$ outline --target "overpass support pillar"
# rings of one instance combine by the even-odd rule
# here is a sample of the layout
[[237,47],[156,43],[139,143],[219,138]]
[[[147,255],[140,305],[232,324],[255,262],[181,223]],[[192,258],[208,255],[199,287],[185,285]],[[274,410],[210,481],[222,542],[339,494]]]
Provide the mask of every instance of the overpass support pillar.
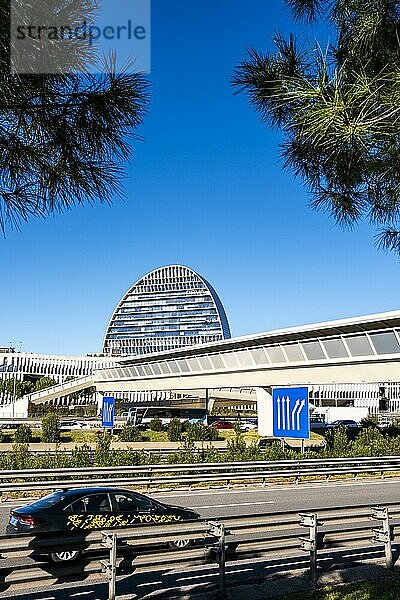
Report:
[[97,391],[96,391],[95,395],[96,399],[97,409],[97,415],[101,415],[102,411],[103,397],[103,392]]
[[257,405],[258,427],[258,431],[259,435],[264,436],[273,436],[273,421],[272,398],[272,392],[271,388],[257,387],[256,390]]

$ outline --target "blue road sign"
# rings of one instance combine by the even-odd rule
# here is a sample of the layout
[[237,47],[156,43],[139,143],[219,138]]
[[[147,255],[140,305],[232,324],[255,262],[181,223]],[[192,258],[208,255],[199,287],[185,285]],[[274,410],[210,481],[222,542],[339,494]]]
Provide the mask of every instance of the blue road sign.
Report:
[[309,439],[310,435],[309,402],[308,391],[308,387],[300,387],[296,388],[274,388],[272,396],[273,402],[273,433],[274,437],[285,438],[283,437],[294,438]]
[[102,427],[110,428],[114,428],[114,403],[115,405],[114,397],[103,397],[102,412]]

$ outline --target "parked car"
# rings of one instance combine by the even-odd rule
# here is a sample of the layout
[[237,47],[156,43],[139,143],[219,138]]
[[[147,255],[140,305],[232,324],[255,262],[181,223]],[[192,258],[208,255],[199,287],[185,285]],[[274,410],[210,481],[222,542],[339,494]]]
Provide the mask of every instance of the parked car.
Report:
[[[6,530],[7,535],[36,534],[59,532],[70,532],[81,533],[95,530],[116,529],[145,525],[154,526],[190,521],[199,519],[200,515],[196,512],[187,508],[165,504],[138,493],[123,489],[102,487],[92,487],[57,491],[23,507],[11,510],[8,524]],[[49,555],[52,561],[57,562],[76,560],[82,554],[80,550],[62,549],[62,536],[57,536],[60,546],[59,550]],[[171,548],[179,550],[186,548],[191,544],[191,539],[178,539],[169,543]]]
[[331,423],[327,424],[325,428],[327,429],[331,429],[342,426],[342,427],[351,428],[358,428],[360,427],[358,423],[356,421],[352,420],[342,420],[338,419],[340,420],[336,420]]
[[265,449],[279,442],[280,441],[275,438],[263,438],[258,441],[258,446],[260,450],[267,450]]
[[241,429],[245,431],[257,430],[258,428],[258,427],[257,423],[251,421],[242,420],[240,423]]
[[60,429],[61,431],[82,430],[88,430],[92,429],[92,424],[89,423],[84,421],[78,421],[75,420],[71,421],[61,421],[60,424]]
[[223,430],[224,429],[233,429],[233,425],[231,422],[227,421],[216,421],[210,425],[212,426],[210,427],[215,427],[215,428]]
[[311,416],[310,419],[310,430],[317,433],[319,432],[323,432],[326,428],[327,425],[324,418],[322,417],[316,417]]

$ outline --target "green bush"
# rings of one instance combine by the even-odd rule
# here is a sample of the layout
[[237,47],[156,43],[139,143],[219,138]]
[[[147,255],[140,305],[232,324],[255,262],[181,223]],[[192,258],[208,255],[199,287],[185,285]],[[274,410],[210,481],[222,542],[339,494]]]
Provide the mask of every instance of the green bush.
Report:
[[160,418],[155,418],[149,423],[150,430],[159,432],[164,431],[164,427]]
[[168,427],[167,432],[168,440],[174,442],[181,441],[182,437],[182,425],[179,419],[175,418],[173,418]]
[[186,439],[190,441],[213,441],[217,440],[219,436],[218,431],[215,427],[206,426],[201,423],[190,423],[187,427]]
[[119,436],[119,441],[124,442],[139,442],[143,440],[143,438],[138,428],[128,423],[123,426],[123,427]]
[[111,450],[112,436],[105,432],[104,433],[100,433],[97,437],[94,461],[95,466],[109,466],[113,464],[113,451]]
[[60,440],[60,422],[59,418],[57,414],[52,412],[43,417],[42,422],[42,442],[49,443],[58,443]]
[[15,432],[14,437],[14,441],[17,443],[28,443],[32,442],[32,430],[30,426],[25,424],[20,424],[22,425],[19,425]]

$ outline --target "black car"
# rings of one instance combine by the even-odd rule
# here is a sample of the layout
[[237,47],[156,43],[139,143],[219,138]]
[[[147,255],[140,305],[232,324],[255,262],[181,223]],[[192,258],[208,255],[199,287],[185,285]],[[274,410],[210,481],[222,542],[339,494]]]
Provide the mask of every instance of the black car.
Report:
[[[50,533],[55,532],[74,532],[81,533],[95,530],[116,529],[138,525],[163,525],[200,519],[199,514],[187,508],[165,504],[132,491],[118,488],[94,487],[56,491],[26,506],[11,510],[6,532],[9,535]],[[60,551],[50,554],[51,559],[57,562],[76,559],[79,555],[79,551],[67,551],[60,548]],[[178,539],[168,544],[175,549],[184,549],[190,545],[191,539]]]
[[347,428],[358,429],[359,425],[353,420],[336,420],[326,426],[326,429],[331,429],[339,427],[343,427]]

